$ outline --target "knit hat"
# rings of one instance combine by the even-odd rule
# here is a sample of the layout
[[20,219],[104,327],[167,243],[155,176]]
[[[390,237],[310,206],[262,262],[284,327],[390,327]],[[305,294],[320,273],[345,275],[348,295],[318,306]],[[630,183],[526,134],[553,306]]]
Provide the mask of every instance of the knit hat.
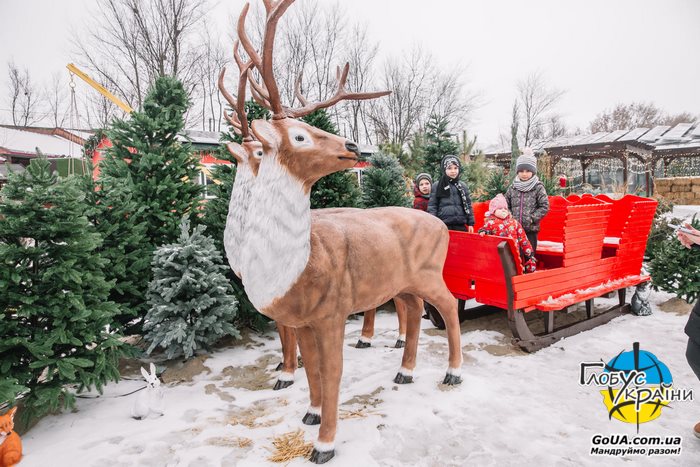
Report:
[[507,200],[503,194],[499,193],[492,199],[489,203],[488,211],[492,214],[494,214],[496,210],[501,209],[508,209]]
[[461,172],[461,164],[458,157],[454,155],[447,155],[443,157],[442,162],[442,169],[443,173],[444,173],[448,166],[452,164],[456,165],[460,170]]
[[427,180],[432,184],[432,178],[429,174],[425,173],[421,173],[417,175],[415,179],[415,185],[419,185],[420,181],[424,179]]
[[532,149],[526,146],[523,151],[522,155],[517,158],[516,171],[528,170],[534,174],[538,173],[537,172],[537,160]]

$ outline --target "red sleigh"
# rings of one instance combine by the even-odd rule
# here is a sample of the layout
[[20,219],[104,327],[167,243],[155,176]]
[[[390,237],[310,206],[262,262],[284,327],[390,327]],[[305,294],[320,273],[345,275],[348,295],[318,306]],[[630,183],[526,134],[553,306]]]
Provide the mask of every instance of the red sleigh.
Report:
[[[481,304],[507,310],[509,324],[516,343],[526,351],[535,351],[566,337],[605,323],[629,310],[630,305],[626,303],[626,288],[650,280],[641,273],[643,256],[657,204],[657,200],[629,195],[616,201],[606,196],[577,195],[567,198],[558,196],[550,197],[550,211],[542,221],[537,251],[538,271],[524,275],[520,255],[511,239],[450,231],[451,239],[443,274],[449,289],[460,302],[460,310],[464,309],[464,300],[474,299]],[[586,302],[586,319],[556,329],[555,317],[559,311],[581,302]],[[619,304],[601,313],[595,313],[593,299],[618,291]],[[524,315],[535,310],[544,312],[544,332],[535,335],[529,327]],[[475,203],[476,230],[482,225],[487,203]],[[426,305],[434,323],[439,324],[431,307]]]

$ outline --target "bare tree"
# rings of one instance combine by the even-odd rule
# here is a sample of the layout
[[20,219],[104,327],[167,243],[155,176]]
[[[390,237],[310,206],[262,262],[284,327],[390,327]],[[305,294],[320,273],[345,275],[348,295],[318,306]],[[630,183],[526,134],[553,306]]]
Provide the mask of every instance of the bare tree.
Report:
[[686,112],[675,115],[665,115],[662,110],[652,103],[632,103],[630,104],[617,104],[614,108],[606,110],[598,115],[589,125],[589,129],[592,133],[599,132],[608,132],[625,129],[631,129],[641,127],[650,128],[659,125],[666,125],[673,126],[679,123],[696,121],[698,117]]
[[434,57],[415,46],[411,51],[403,56],[401,61],[390,60],[385,63],[382,75],[375,87],[392,91],[391,95],[371,102],[370,117],[377,136],[380,141],[400,146],[404,146],[413,132],[422,130],[430,117],[434,116],[442,120],[448,120],[452,131],[461,130],[467,116],[474,106],[475,96],[464,93],[464,70],[457,68],[444,73],[436,67]]
[[565,92],[549,87],[546,83],[545,79],[541,72],[536,72],[527,77],[524,81],[520,81],[517,86],[523,121],[523,140],[524,146],[529,146],[533,140],[544,136],[544,129],[543,127],[547,120],[547,115]]
[[[347,60],[350,64],[351,73],[348,78],[347,87],[350,92],[360,92],[367,89],[373,80],[372,71],[373,64],[378,50],[378,43],[371,43],[367,35],[367,26],[354,25],[349,40],[350,47],[347,52]],[[366,103],[358,100],[344,101],[342,108],[345,120],[349,127],[349,137],[355,141],[371,141],[369,128]]]
[[187,90],[191,91],[197,83],[197,71],[201,50],[192,38],[200,24],[206,9],[206,0],[99,0],[92,18],[101,28],[92,28],[86,37],[74,34],[74,42],[82,59],[98,80],[106,83],[133,107],[138,108],[142,103],[147,89],[157,77],[167,75],[176,77],[184,83]]
[[569,132],[567,128],[560,115],[555,115],[550,116],[547,121],[545,131],[545,137],[552,139],[567,135]]
[[41,100],[41,95],[32,82],[27,67],[22,70],[11,60],[8,64],[8,75],[9,79],[8,98],[13,125],[18,126],[28,126],[40,120],[42,116],[39,112],[39,107]]
[[57,128],[64,126],[69,115],[69,102],[68,85],[65,80],[63,73],[53,73],[51,80],[45,91],[49,113],[48,117],[52,126]]
[[[198,88],[196,94],[199,99],[198,110],[193,106],[189,111],[200,117],[202,130],[211,131],[221,131],[221,124],[223,105],[217,84],[217,79],[220,71],[226,64],[232,53],[226,53],[218,37],[212,37],[211,30],[207,29],[201,34],[202,54],[198,68]],[[187,120],[193,120],[190,115]]]

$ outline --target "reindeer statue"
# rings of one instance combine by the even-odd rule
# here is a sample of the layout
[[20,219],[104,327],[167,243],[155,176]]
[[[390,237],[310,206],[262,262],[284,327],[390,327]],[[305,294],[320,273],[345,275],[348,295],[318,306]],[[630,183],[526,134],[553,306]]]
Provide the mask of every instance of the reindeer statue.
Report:
[[410,376],[414,367],[423,298],[436,307],[446,322],[449,351],[449,366],[443,384],[461,383],[461,361],[460,334],[456,303],[443,281],[442,273],[449,237],[444,223],[426,213],[404,208],[392,208],[332,210],[323,216],[312,216],[310,206],[310,187],[323,176],[352,167],[358,159],[359,151],[355,143],[312,127],[294,119],[346,99],[372,99],[388,93],[348,93],[344,88],[349,66],[338,71],[338,91],[327,101],[310,103],[303,101],[299,109],[283,108],[272,70],[272,55],[276,27],[280,17],[295,0],[264,0],[267,15],[261,56],[257,52],[245,34],[245,19],[249,5],[244,6],[238,25],[239,39],[254,66],[261,72],[262,84],[248,76],[254,98],[272,111],[273,121],[255,120],[251,126],[253,134],[263,147],[256,180],[250,191],[246,224],[235,260],[248,296],[259,311],[285,326],[295,327],[309,382],[310,406],[302,421],[307,424],[320,424],[319,435],[311,457],[312,462],[321,463],[333,458],[342,363],[344,329],[346,317],[360,310],[369,310],[393,297],[405,303],[407,313],[406,346],[399,374]]
[[[252,184],[257,173],[262,153],[262,145],[254,139],[249,130],[245,108],[245,93],[247,77],[253,61],[244,63],[238,52],[239,42],[235,41],[233,52],[234,59],[239,69],[239,81],[236,99],[224,87],[225,67],[220,73],[218,83],[219,90],[235,112],[230,115],[224,112],[224,116],[235,132],[242,137],[242,145],[228,143],[227,148],[237,162],[237,173],[230,199],[228,216],[224,236],[224,242],[227,258],[235,274],[240,278],[240,272],[238,255],[241,247],[243,229],[245,228]],[[278,390],[291,386],[294,381],[294,374],[297,368],[297,339],[294,329],[278,324],[278,329],[282,346],[283,360],[277,368],[281,371],[273,389]],[[377,309],[364,311],[362,333],[357,343],[356,348],[366,348],[370,346],[374,331],[374,321]],[[399,335],[394,348],[401,348],[405,346],[406,310],[402,301],[396,301],[396,307],[399,320]],[[334,211],[332,209],[315,210],[312,214],[321,215]]]

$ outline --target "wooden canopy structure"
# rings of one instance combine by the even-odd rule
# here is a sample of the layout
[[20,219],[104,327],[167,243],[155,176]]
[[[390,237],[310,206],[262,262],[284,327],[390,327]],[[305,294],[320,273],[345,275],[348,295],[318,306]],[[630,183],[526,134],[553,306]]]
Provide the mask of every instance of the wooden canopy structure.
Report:
[[[621,161],[623,170],[623,182],[627,187],[629,162],[631,158],[637,159],[645,168],[646,195],[653,195],[653,180],[654,172],[659,161],[663,161],[664,176],[666,176],[667,167],[674,159],[700,156],[700,122],[693,123],[680,123],[673,127],[664,125],[651,128],[636,128],[629,130],[619,130],[585,135],[567,136],[551,139],[535,141],[531,146],[535,152],[545,153],[552,158],[552,170],[562,158],[578,160],[581,165],[583,183],[586,183],[586,171],[592,162],[598,159],[617,159]],[[511,158],[510,148],[488,147],[484,152],[487,158],[502,166],[509,166]]]

